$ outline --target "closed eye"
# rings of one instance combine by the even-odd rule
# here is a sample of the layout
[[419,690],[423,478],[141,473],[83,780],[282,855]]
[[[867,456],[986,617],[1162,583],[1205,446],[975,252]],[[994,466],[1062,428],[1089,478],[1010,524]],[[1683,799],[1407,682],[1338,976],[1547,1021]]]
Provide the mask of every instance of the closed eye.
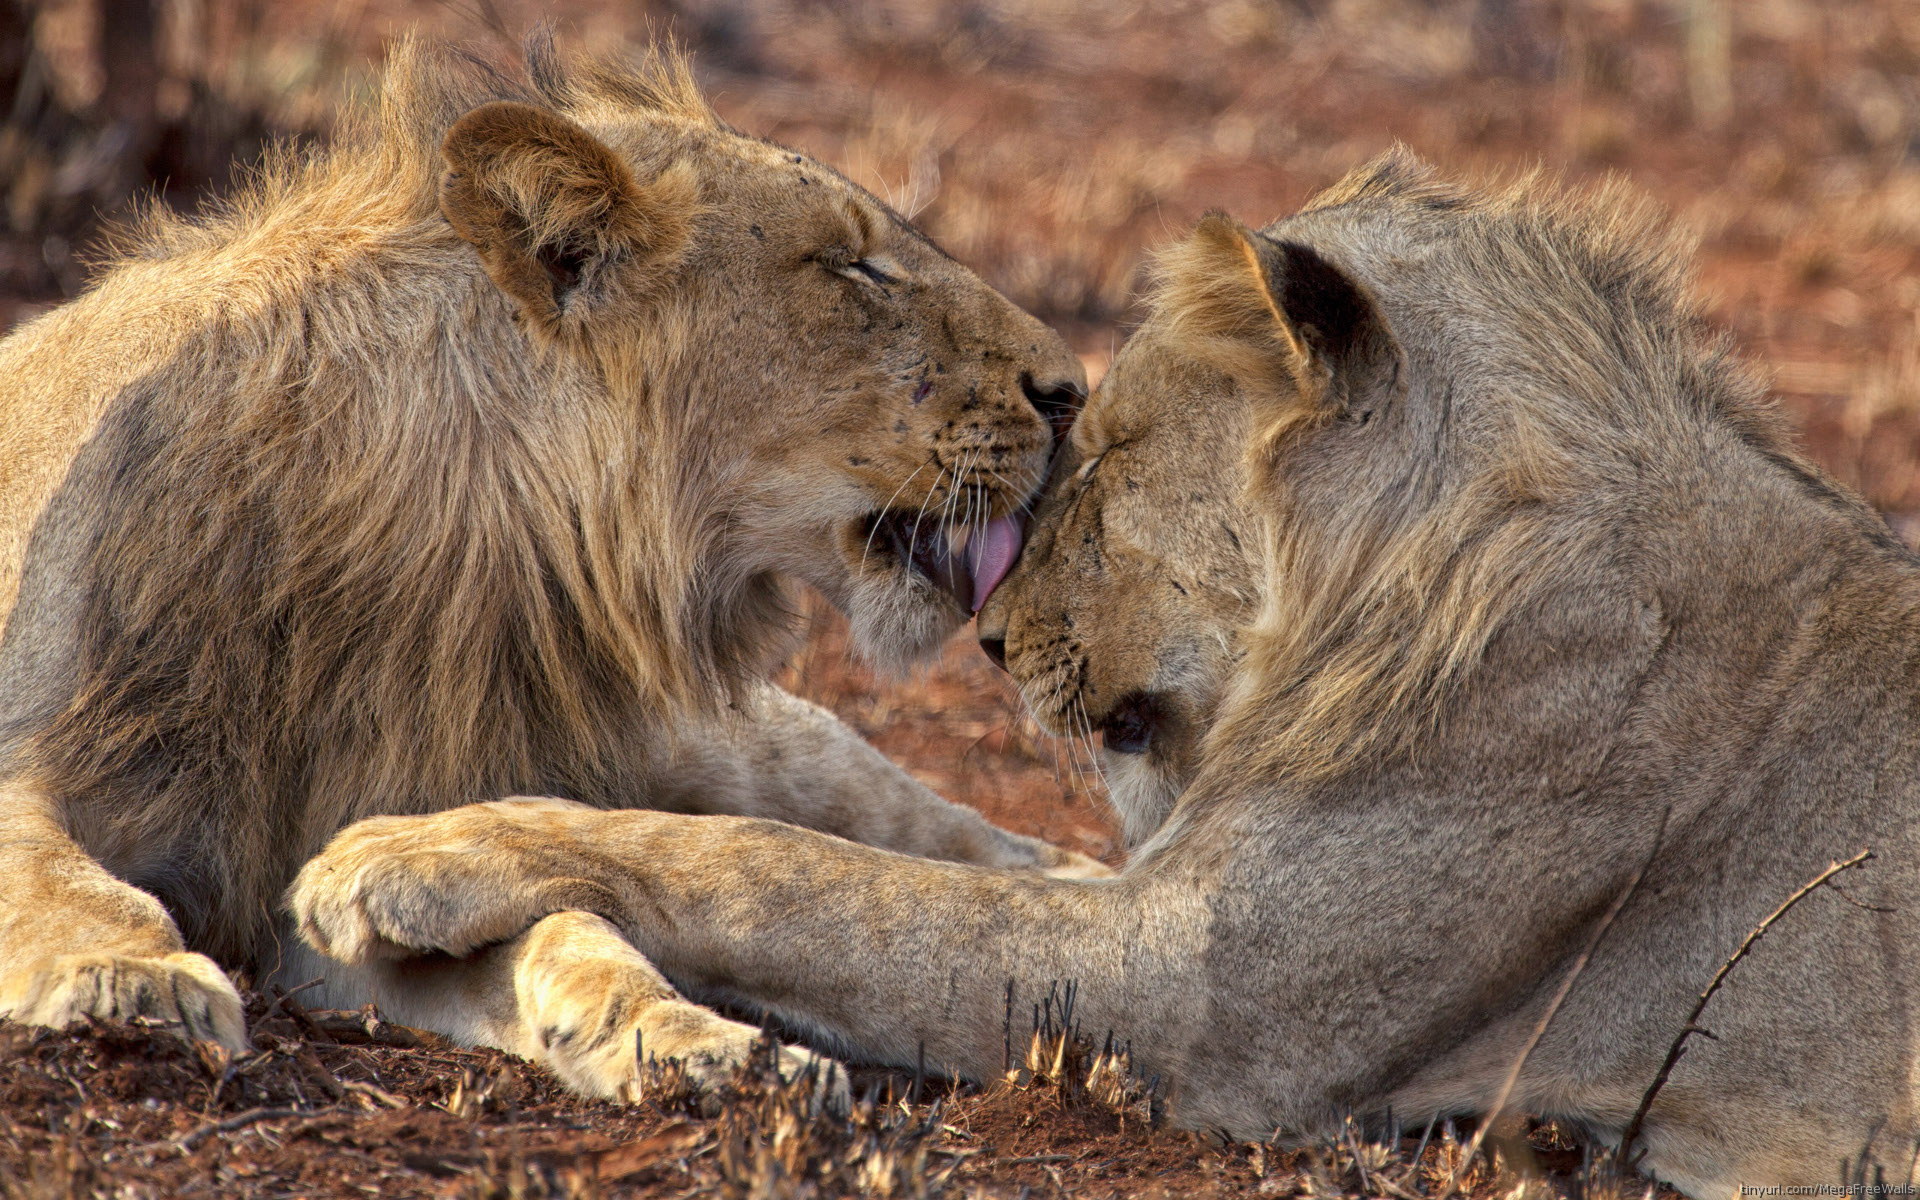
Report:
[[873,262],[865,259],[856,259],[836,269],[839,274],[851,279],[868,282],[884,288],[895,281],[893,277]]

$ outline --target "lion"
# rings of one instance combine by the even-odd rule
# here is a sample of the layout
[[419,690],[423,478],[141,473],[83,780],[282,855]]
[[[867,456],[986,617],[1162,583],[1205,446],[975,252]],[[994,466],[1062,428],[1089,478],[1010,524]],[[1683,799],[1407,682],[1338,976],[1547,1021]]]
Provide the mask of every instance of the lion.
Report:
[[[1825,866],[1870,848],[1877,858],[1785,913],[1719,990],[1629,1148],[1646,1170],[1695,1196],[1868,1177],[1876,1160],[1903,1171],[1920,1135],[1919,990],[1920,565],[1871,511],[1794,452],[1776,413],[1687,299],[1683,247],[1621,187],[1583,199],[1537,177],[1496,189],[1461,186],[1396,153],[1258,233],[1216,213],[1166,256],[1155,305],[1072,430],[1024,556],[981,614],[981,629],[1061,732],[1081,714],[1130,752],[1157,742],[1157,713],[1200,701],[1198,743],[1166,752],[1179,798],[1114,878],[1067,879],[906,857],[763,821],[594,810],[543,799],[349,827],[302,872],[291,898],[305,937],[354,961],[470,949],[547,917],[554,873],[603,887],[593,908],[672,978],[732,995],[880,1062],[925,1061],[972,1080],[1002,1070],[1005,1014],[1073,979],[1082,1026],[1130,1045],[1137,1068],[1167,1081],[1175,1120],[1248,1138],[1310,1139],[1354,1118],[1406,1123],[1493,1108],[1559,1115],[1615,1142],[1624,1137],[1698,996],[1752,929]],[[1227,648],[1211,660],[1182,659],[1139,630],[1190,621]],[[1086,624],[1124,602],[1144,611],[1138,623]],[[1230,457],[1237,495],[1203,484]],[[1252,620],[1227,623],[1250,580]],[[1246,569],[1208,540],[1246,543]]]
[[812,586],[849,616],[857,645],[883,665],[922,658],[965,622],[1019,550],[1020,523],[1085,379],[1067,346],[869,194],[812,158],[724,126],[671,51],[634,66],[563,55],[534,38],[523,84],[446,49],[410,42],[392,52],[377,110],[351,116],[332,150],[270,160],[250,188],[209,217],[152,216],[86,293],[0,342],[0,970],[0,1016],[57,1027],[83,1017],[150,1019],[239,1051],[247,1044],[232,968],[262,985],[326,976],[309,1001],[340,1007],[377,999],[391,1018],[540,1059],[589,1095],[621,1095],[645,1057],[682,1057],[719,1071],[741,1057],[759,1032],[686,1002],[609,925],[566,914],[485,956],[357,972],[313,957],[286,926],[278,900],[300,864],[351,821],[537,790],[592,803],[777,818],[893,851],[1003,868],[1101,873],[1093,861],[1005,831],[925,790],[827,714],[766,682],[791,644],[794,583]]

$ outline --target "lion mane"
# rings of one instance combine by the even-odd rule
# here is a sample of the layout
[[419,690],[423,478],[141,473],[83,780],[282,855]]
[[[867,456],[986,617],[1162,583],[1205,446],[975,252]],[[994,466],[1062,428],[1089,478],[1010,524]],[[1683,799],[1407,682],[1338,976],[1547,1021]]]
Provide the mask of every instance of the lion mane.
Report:
[[[448,231],[437,206],[441,138],[462,113],[497,99],[575,110],[601,102],[644,106],[690,124],[717,124],[678,58],[659,57],[638,74],[569,69],[545,42],[534,42],[530,92],[472,59],[407,42],[396,50],[376,114],[350,123],[326,153],[277,152],[241,193],[199,220],[156,212],[125,233],[97,306],[163,288],[176,328],[194,327],[190,342],[160,330],[161,365],[130,377],[88,449],[96,523],[72,578],[83,596],[70,692],[54,709],[24,715],[23,774],[52,795],[84,796],[112,857],[138,862],[141,843],[201,829],[190,875],[160,883],[191,942],[236,959],[253,947],[288,843],[311,847],[374,797],[389,811],[419,811],[447,796],[476,797],[534,790],[596,796],[616,766],[596,759],[623,723],[669,727],[689,711],[712,710],[765,663],[782,632],[780,595],[703,572],[712,530],[687,517],[712,504],[617,470],[640,452],[620,429],[575,429],[532,361],[519,361],[484,338],[444,338],[442,330],[475,324],[475,295],[442,283],[446,259],[470,251]],[[298,828],[268,800],[318,773],[328,781]],[[671,462],[684,427],[657,403],[640,438]],[[195,273],[207,259],[258,259],[243,285],[199,286]],[[38,511],[26,494],[48,482],[17,468],[3,484],[10,517]],[[70,353],[58,313],[29,334],[44,354]],[[26,530],[15,528],[0,585],[16,590]],[[418,284],[372,262],[414,258]],[[597,495],[559,492],[553,480],[591,480]],[[670,324],[650,354],[678,354]],[[381,243],[373,256],[345,252],[363,242]]]

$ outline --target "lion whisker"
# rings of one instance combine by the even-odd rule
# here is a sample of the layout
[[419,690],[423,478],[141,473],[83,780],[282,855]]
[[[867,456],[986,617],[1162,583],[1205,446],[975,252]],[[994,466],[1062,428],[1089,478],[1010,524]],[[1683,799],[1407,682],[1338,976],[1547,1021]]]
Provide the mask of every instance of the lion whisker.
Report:
[[[923,462],[898,485],[886,502],[877,511],[884,513],[890,509],[892,504],[925,467],[929,463]],[[877,522],[869,532],[863,547],[860,564],[864,571],[870,553],[873,540],[880,528]],[[930,458],[929,462],[936,461]]]

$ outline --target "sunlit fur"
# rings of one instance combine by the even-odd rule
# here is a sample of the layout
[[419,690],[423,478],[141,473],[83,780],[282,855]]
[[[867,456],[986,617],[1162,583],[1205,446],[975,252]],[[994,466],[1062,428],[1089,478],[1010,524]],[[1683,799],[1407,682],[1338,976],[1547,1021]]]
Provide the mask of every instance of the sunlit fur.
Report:
[[[1754,928],[1830,864],[1872,849],[1874,859],[1791,909],[1727,978],[1641,1128],[1644,1169],[1697,1197],[1731,1197],[1741,1184],[1826,1185],[1907,1171],[1920,1126],[1920,734],[1920,565],[1869,509],[1795,454],[1758,391],[1684,297],[1681,246],[1619,188],[1576,197],[1538,177],[1486,190],[1449,185],[1395,155],[1259,233],[1213,216],[1168,260],[1158,302],[1078,421],[1024,557],[981,618],[1005,631],[1008,667],[1057,726],[1173,676],[1201,736],[1181,733],[1187,786],[1116,878],[1070,882],[905,859],[766,824],[576,809],[469,809],[343,834],[310,869],[360,881],[295,900],[319,935],[379,952],[466,944],[472,932],[540,917],[537,894],[429,920],[412,917],[407,853],[464,840],[505,845],[537,825],[541,867],[607,888],[611,920],[656,963],[881,1059],[989,1079],[1003,1071],[1005,1021],[1071,979],[1080,1027],[1128,1047],[1178,1123],[1266,1141],[1339,1136],[1343,1117],[1403,1127],[1494,1107],[1576,1121],[1604,1142],[1622,1136],[1702,991]],[[457,863],[434,882],[462,897],[490,886]]]
[[[0,860],[12,879],[0,903],[0,1009],[76,939],[146,957],[191,949],[233,964],[271,966],[278,895],[301,861],[348,820],[534,790],[604,804],[649,804],[680,756],[727,758],[757,716],[820,734],[811,709],[756,698],[790,636],[788,580],[809,582],[851,615],[863,650],[894,665],[931,652],[968,614],[891,555],[862,546],[864,515],[890,505],[956,529],[1013,511],[1039,487],[1051,441],[1024,385],[1074,384],[1080,367],[1064,345],[862,190],[813,160],[722,125],[671,55],[632,66],[563,58],[537,39],[520,82],[447,50],[406,43],[393,50],[376,105],[348,112],[331,148],[278,152],[225,204],[191,218],[159,210],[128,232],[87,293],[0,343]],[[853,785],[820,778],[815,801],[831,806],[864,792],[900,850],[939,844],[992,861],[1049,854],[949,809],[836,727],[809,743],[841,756]],[[751,752],[741,791],[700,796],[699,806],[733,811],[791,783]],[[881,285],[847,267],[869,259],[886,270]],[[829,756],[802,756],[800,783]]]

